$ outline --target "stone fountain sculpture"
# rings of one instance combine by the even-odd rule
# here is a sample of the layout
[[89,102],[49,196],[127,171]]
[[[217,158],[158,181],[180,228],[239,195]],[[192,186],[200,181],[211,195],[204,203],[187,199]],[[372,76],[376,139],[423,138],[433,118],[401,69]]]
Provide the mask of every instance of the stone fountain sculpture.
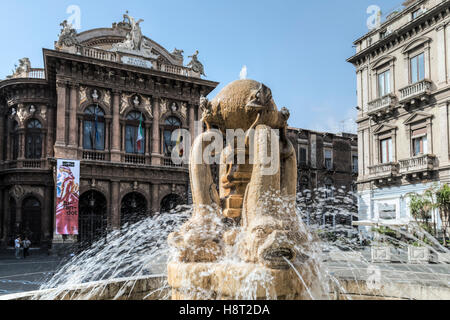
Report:
[[[310,288],[314,282],[315,270],[313,261],[308,255],[306,248],[310,239],[296,212],[297,163],[295,149],[286,136],[287,122],[290,114],[286,108],[279,111],[272,97],[271,90],[262,84],[252,80],[240,80],[227,85],[211,103],[205,98],[201,98],[202,119],[208,129],[194,141],[190,156],[190,174],[194,207],[191,219],[185,223],[179,231],[169,236],[169,243],[176,251],[176,256],[168,263],[168,283],[172,287],[172,299],[304,299],[311,298]],[[219,192],[214,182],[210,166],[202,161],[203,153],[215,135],[214,127],[225,133],[226,129],[241,130],[246,133],[244,143],[235,145],[234,141],[228,141],[220,156]],[[245,161],[237,161],[239,154],[245,155]],[[272,160],[267,162],[268,154]],[[274,130],[280,134],[274,135]]]

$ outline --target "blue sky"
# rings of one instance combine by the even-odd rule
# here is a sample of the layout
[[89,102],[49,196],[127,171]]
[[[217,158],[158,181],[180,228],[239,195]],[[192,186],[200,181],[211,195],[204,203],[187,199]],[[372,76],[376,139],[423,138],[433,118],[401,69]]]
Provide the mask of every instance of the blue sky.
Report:
[[204,64],[207,78],[221,83],[218,89],[212,93],[211,98],[226,84],[238,78],[243,65],[247,66],[249,78],[263,82],[272,89],[275,100],[280,108],[285,106],[291,110],[290,126],[314,130],[337,132],[355,130],[351,119],[356,117],[356,84],[354,67],[345,60],[354,54],[353,42],[367,31],[366,22],[369,16],[366,12],[369,5],[377,5],[385,12],[399,6],[402,1],[372,0],[332,0],[312,1],[290,0],[177,0],[166,1],[145,0],[78,0],[63,1],[47,0],[13,0],[0,2],[0,10],[3,14],[0,24],[0,33],[3,45],[0,54],[0,78],[5,78],[11,71],[19,58],[29,57],[33,67],[43,67],[42,48],[52,48],[60,30],[59,23],[71,15],[66,12],[69,5],[78,5],[81,10],[81,31],[102,27],[110,27],[113,22],[121,21],[126,9],[132,16],[146,20],[141,25],[144,34],[170,51],[174,48],[183,49],[186,57],[199,50],[199,60]]

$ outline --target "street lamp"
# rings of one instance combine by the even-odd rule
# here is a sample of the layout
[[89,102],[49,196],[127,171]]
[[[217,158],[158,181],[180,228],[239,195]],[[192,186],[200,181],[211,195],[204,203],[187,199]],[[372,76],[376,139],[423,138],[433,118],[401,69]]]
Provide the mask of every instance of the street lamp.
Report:
[[131,203],[131,207],[134,209],[138,208],[137,207],[136,199],[135,198],[135,194],[133,194],[133,197]]
[[90,207],[93,207],[91,208],[95,207],[95,200],[93,192],[91,194],[91,200],[90,198],[89,203]]

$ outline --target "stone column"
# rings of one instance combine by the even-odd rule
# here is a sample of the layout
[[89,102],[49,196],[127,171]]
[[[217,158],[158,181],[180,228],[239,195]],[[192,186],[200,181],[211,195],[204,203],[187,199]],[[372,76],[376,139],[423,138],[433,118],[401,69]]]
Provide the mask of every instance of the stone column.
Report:
[[427,42],[424,47],[424,57],[425,75],[425,79],[431,79],[431,66],[430,55],[431,57],[430,50],[430,44],[431,43]]
[[55,121],[54,120],[54,108],[49,106],[47,108],[47,148],[46,153],[47,157],[53,157],[54,153],[54,142],[55,144],[54,137],[55,132],[54,125]]
[[447,83],[450,82],[450,62],[449,64],[450,58],[450,24],[446,24],[445,27],[445,42],[446,46],[445,51],[445,55],[447,63],[446,66]]
[[19,147],[18,160],[24,160],[25,158],[25,150],[26,146],[25,135],[25,131],[24,129],[20,129],[19,136]]
[[79,85],[75,83],[70,85],[70,103],[69,126],[70,130],[69,139],[69,147],[73,149],[77,149],[78,139],[77,113],[78,97],[78,91]]
[[196,137],[195,128],[195,106],[192,104],[190,104],[189,107],[189,130],[192,138],[191,139],[191,144],[193,144]]
[[57,93],[57,107],[56,114],[57,112],[56,131],[55,154],[55,158],[65,157],[62,149],[66,146],[66,98],[67,84],[62,81],[57,81],[56,85]]
[[80,119],[78,119],[78,134],[79,132],[78,141],[78,147],[79,149],[83,149],[83,121],[80,117]]
[[7,119],[6,130],[7,131],[5,136],[7,137],[6,153],[6,157],[5,160],[12,160],[12,156],[11,147],[13,141],[12,140],[14,139],[12,135],[11,134],[12,127],[13,125],[13,121],[9,119]]
[[152,214],[154,214],[158,213],[160,209],[159,196],[159,184],[155,184],[152,184],[152,191],[151,189],[152,195]]
[[446,67],[445,40],[445,25],[441,25],[436,28],[437,38],[437,61],[436,63],[438,75],[438,85],[446,84],[447,80]]
[[159,97],[155,97],[154,100],[154,109],[152,129],[152,165],[160,165],[161,163],[160,139],[160,128],[159,124],[160,120],[160,101]]
[[15,220],[16,226],[20,226],[21,228],[22,220],[22,203],[17,202],[16,205],[16,218]]
[[[427,121],[427,126],[428,138],[427,136],[428,142],[428,153],[430,154],[434,154],[433,137],[432,126],[432,122],[431,118],[428,118]],[[446,133],[442,132],[441,131],[440,136],[443,139],[441,140],[445,140],[445,137],[442,136]]]
[[111,148],[110,143],[110,139],[111,129],[110,131],[111,125],[111,120],[108,118],[106,118],[105,121],[105,151],[110,151]]
[[4,245],[7,240],[9,227],[10,227],[10,223],[11,219],[10,214],[10,209],[9,204],[10,206],[9,194],[8,190],[6,188],[2,190],[3,200],[3,207],[2,205],[3,212],[2,210],[3,218],[3,224],[2,228],[3,232],[2,239]]
[[4,143],[8,140],[4,138],[8,136],[8,135],[9,134],[4,132],[5,128],[5,118],[2,116],[0,119],[0,134],[2,138],[1,140],[0,138],[0,162],[3,162],[4,158],[4,151],[3,153],[4,147]]
[[117,181],[112,181],[111,184],[111,199],[110,203],[111,211],[111,220],[110,224],[112,229],[116,230],[120,229],[121,220],[120,213],[120,209],[121,205],[120,200],[120,183]]
[[363,155],[365,151],[364,152],[363,135],[363,131],[358,131],[358,155],[358,162],[359,172],[360,178],[364,177],[366,173],[365,170],[366,170],[364,161],[364,157]]
[[440,141],[441,145],[439,154],[437,156],[439,157],[441,165],[445,165],[448,164],[450,151],[449,144],[449,120],[448,107],[447,103],[444,103],[438,106],[440,129]]
[[47,188],[44,188],[44,195],[45,203],[44,203],[42,208],[41,223],[41,229],[42,235],[45,240],[49,240],[52,233],[51,226],[52,217],[54,212],[52,198],[51,193],[52,195],[53,188],[49,187],[45,187]]
[[121,92],[113,89],[112,106],[113,111],[112,126],[112,133],[111,160],[113,162],[120,162],[121,160],[120,151],[121,153],[120,129],[121,131],[120,124],[120,98]]
[[4,207],[3,196],[3,189],[0,189],[0,247],[1,245],[2,240],[4,237],[4,228],[5,220],[6,220]]
[[202,115],[199,109],[197,116],[197,118],[198,124],[197,122],[196,127],[197,133],[196,131],[196,136],[201,135],[203,132],[203,128]]

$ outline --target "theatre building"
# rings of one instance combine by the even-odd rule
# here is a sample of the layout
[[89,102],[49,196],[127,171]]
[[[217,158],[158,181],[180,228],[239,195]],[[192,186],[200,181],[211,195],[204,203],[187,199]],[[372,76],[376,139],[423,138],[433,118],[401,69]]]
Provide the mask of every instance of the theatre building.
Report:
[[193,136],[202,129],[195,130],[195,121],[200,119],[199,105],[200,97],[208,95],[219,84],[202,79],[203,66],[198,59],[198,51],[189,57],[190,62],[185,64],[182,50],[168,51],[152,40],[142,35],[139,22],[127,14],[121,22],[113,24],[111,28],[100,28],[78,33],[66,21],[61,24],[62,30],[53,50],[43,49],[43,69],[33,69],[27,57],[21,60],[13,75],[0,82],[0,238],[2,247],[10,245],[17,234],[27,235],[36,247],[68,240],[55,234],[55,186],[57,159],[80,160],[79,207],[79,235],[72,239],[79,242],[92,241],[109,230],[117,229],[133,215],[151,216],[188,201],[189,175],[186,167],[174,165],[169,154],[178,141],[172,141],[172,131],[182,128],[189,130]]

